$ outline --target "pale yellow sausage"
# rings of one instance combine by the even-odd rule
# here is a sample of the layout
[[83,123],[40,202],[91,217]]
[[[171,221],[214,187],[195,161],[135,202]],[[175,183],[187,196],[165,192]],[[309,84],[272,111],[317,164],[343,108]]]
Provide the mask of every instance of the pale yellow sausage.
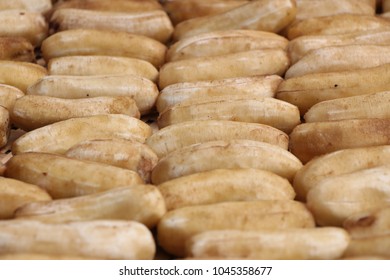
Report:
[[344,45],[340,46],[333,46],[325,47],[311,51],[288,69],[285,74],[286,79],[313,73],[322,73],[342,71],[369,68],[385,64],[390,63],[390,55],[388,55],[390,47],[386,45],[382,46],[374,45]]
[[231,201],[245,201],[294,199],[295,193],[290,183],[285,179],[271,172],[259,169],[218,169],[196,173],[167,181],[157,186],[162,194],[166,202],[168,210],[190,206],[217,203]]
[[293,24],[287,28],[287,38],[291,40],[300,36],[309,35],[322,35],[343,34],[360,31],[367,31],[372,30],[379,29],[390,26],[390,22],[389,21],[376,16],[370,15],[342,14],[337,15],[316,18],[312,18],[297,22]]
[[222,30],[243,29],[250,29],[268,31],[277,33],[289,24],[295,18],[296,12],[296,6],[295,1],[289,0],[256,0],[219,14],[190,19],[180,23],[175,28],[173,38],[177,40],[207,32]]
[[341,257],[348,246],[350,238],[348,234],[345,230],[334,227],[327,227],[323,228],[296,228],[265,230],[250,231],[228,230],[207,231],[193,236],[187,243],[187,254],[195,258],[240,258],[273,260],[277,259],[286,260],[308,260],[321,259],[326,260],[337,259]]
[[287,50],[293,64],[300,60],[303,56],[309,53],[310,51],[324,47],[332,46],[345,45],[357,44],[364,45],[374,44],[379,45],[388,45],[390,41],[390,31],[389,27],[385,27],[385,28],[366,31],[357,32],[335,35],[313,35],[301,36],[289,42]]
[[277,75],[270,75],[266,76],[255,76],[232,78],[221,79],[204,81],[176,83],[166,87],[160,92],[156,102],[156,108],[158,112],[162,112],[168,108],[187,100],[197,100],[205,98],[214,98],[226,96],[241,95],[247,97],[274,97],[278,87],[283,79]]
[[154,10],[134,12],[118,12],[89,10],[69,8],[55,10],[49,22],[56,27],[59,31],[77,29],[92,29],[112,31],[120,31],[132,34],[142,35],[154,39],[163,43],[167,42],[170,38],[173,32],[173,26],[166,12],[161,10]]
[[0,244],[2,244],[2,254],[25,253],[34,254],[78,256],[82,258],[101,259],[124,259],[128,260],[133,259],[153,259],[156,250],[154,241],[151,232],[143,225],[137,222],[108,220],[78,222],[55,224],[44,223],[37,221],[16,220],[0,221]]
[[102,192],[117,187],[134,185],[143,183],[143,181],[136,172],[104,164],[67,158],[64,156],[42,153],[24,153],[24,154],[13,156],[6,164],[6,169],[5,176],[11,178],[17,179],[30,184],[35,184],[46,190],[53,199],[73,197]]
[[341,226],[348,217],[359,213],[378,209],[390,206],[389,200],[390,192],[390,165],[383,165],[346,174],[331,177],[322,181],[308,192],[307,197],[307,205],[313,214],[318,225],[325,226]]
[[264,142],[275,145],[287,150],[289,140],[287,134],[277,129],[270,126],[254,123],[239,122],[219,120],[206,120],[202,121],[189,121],[170,125],[156,132],[149,137],[146,142],[156,153],[160,159],[161,158],[174,151],[190,145],[211,141],[222,140],[244,139]]
[[134,141],[119,139],[99,139],[95,140],[83,141],[70,148],[65,154],[67,157],[84,160],[87,160],[104,163],[123,168],[135,171],[140,175],[145,182],[150,182],[150,176],[151,172],[158,162],[158,157],[148,145]]
[[285,51],[280,49],[266,49],[262,50],[257,50],[210,57],[195,58],[172,62],[167,63],[161,68],[160,73],[159,85],[161,89],[176,83],[202,81],[229,78],[241,77],[257,75],[283,75],[289,66],[289,59]]
[[158,240],[163,249],[177,256],[185,256],[185,243],[194,235],[205,231],[234,229],[247,231],[265,229],[307,228],[314,227],[314,223],[311,213],[305,208],[304,204],[290,200],[261,200],[263,201],[240,202],[229,202],[180,208],[169,212],[163,217],[158,225]]
[[81,76],[104,75],[112,75],[116,74],[127,75],[134,75],[146,78],[156,83],[158,76],[158,71],[152,64],[147,61],[135,58],[111,56],[89,55],[84,56],[80,55],[78,56],[67,56],[50,59],[48,63],[48,70],[50,75],[66,75]]
[[390,100],[390,90],[385,92],[380,92],[372,94],[355,96],[320,102],[313,106],[304,116],[306,122],[311,122],[332,121],[352,119],[371,118],[386,119],[390,118],[390,112],[389,108]]
[[58,32],[44,40],[41,47],[43,57],[47,61],[56,57],[80,55],[97,55],[120,56],[142,59],[148,61],[156,67],[160,67],[164,62],[165,54],[167,47],[161,43],[145,36],[130,34],[126,32],[85,29],[77,29]]
[[390,84],[387,82],[390,77],[390,64],[386,64],[375,67],[362,69],[341,71],[340,72],[320,73],[309,74],[302,76],[292,78],[282,81],[276,94],[276,98],[283,100],[298,106],[302,116],[314,105],[322,101],[367,94],[390,90]]
[[136,118],[140,118],[140,113],[134,100],[130,97],[120,96],[112,97],[106,96],[89,98],[73,99],[66,99],[47,96],[40,96],[26,95],[16,100],[16,101],[11,112],[11,117],[12,123],[23,130],[28,131],[61,121],[77,117],[85,117],[104,114],[121,114]]
[[164,8],[167,12],[171,19],[174,24],[193,18],[209,15],[218,14],[232,9],[247,3],[250,1],[240,0],[188,0],[184,1],[180,0],[163,0],[162,3]]
[[294,188],[297,193],[297,198],[304,201],[308,192],[322,181],[328,178],[335,176],[349,173],[386,164],[390,164],[390,145],[385,145],[383,146],[379,146],[344,149],[324,155],[318,157],[305,164],[303,168],[298,171],[294,179]]
[[124,0],[117,0],[108,2],[103,0],[81,0],[83,1],[75,0],[71,0],[69,1],[61,1],[57,2],[54,6],[54,10],[73,8],[74,9],[80,9],[101,11],[122,12],[139,12],[155,10],[161,10],[162,6],[157,1],[153,0],[130,0],[132,1]]
[[155,184],[160,184],[166,181],[183,176],[210,170],[224,168],[228,169],[235,168],[255,168],[262,169],[273,172],[291,181],[296,173],[302,166],[301,162],[293,155],[289,152],[277,146],[261,142],[249,140],[231,140],[229,141],[212,141],[188,146],[173,152],[161,159],[152,172],[152,182]]
[[28,88],[27,93],[29,95],[36,95],[49,96],[68,99],[72,99],[107,96],[127,96],[133,98],[142,115],[143,114],[148,113],[153,107],[156,101],[159,92],[156,85],[148,79],[133,75],[104,75],[82,76],[52,76],[52,75],[44,77]]
[[346,14],[369,15],[375,15],[376,10],[371,3],[367,3],[367,1],[355,0],[328,0],[324,1],[302,0],[296,0],[297,4],[297,11],[296,20],[302,20],[310,18],[317,17],[330,16],[338,14]]
[[304,163],[305,163],[317,156],[343,149],[352,148],[386,145],[390,145],[390,119],[354,119],[352,120],[344,120],[328,122],[305,123],[297,126],[290,135],[290,151]]
[[108,114],[106,115],[99,115],[87,117],[74,118],[52,124],[29,132],[18,138],[12,145],[12,153],[17,154],[27,152],[42,152],[63,154],[70,148],[76,144],[86,140],[98,139],[117,138],[145,142],[146,138],[150,136],[152,132],[150,127],[145,123],[138,119],[124,115],[118,114]]
[[268,125],[283,131],[289,134],[300,122],[299,111],[297,107],[289,103],[272,98],[246,98],[243,96],[228,96],[215,97],[196,100],[186,100],[160,113],[157,121],[160,128],[187,121],[221,120],[251,123],[258,123]]
[[198,57],[202,57],[222,55],[252,50],[280,48],[284,50],[287,48],[288,40],[281,36],[274,33],[254,30],[227,30],[223,31],[217,31],[208,33],[204,33],[183,39],[170,46],[167,52],[166,61],[174,61]]
[[103,192],[95,194],[85,195],[79,197],[63,199],[57,199],[49,203],[43,202],[28,203],[18,209],[15,213],[15,218],[22,219],[31,219],[51,223],[61,223],[73,221],[102,220],[106,219],[119,220],[131,220],[139,222],[150,228],[154,227],[166,211],[164,200],[161,194],[155,186],[138,184],[130,186],[116,188]]

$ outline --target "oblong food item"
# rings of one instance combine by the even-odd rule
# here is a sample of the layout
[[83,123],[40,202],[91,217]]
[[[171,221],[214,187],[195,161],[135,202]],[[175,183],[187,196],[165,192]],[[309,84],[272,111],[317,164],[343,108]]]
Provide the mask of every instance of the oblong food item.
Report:
[[158,70],[148,61],[134,58],[113,56],[91,55],[84,56],[82,55],[77,55],[75,56],[67,56],[50,59],[48,63],[48,71],[50,75],[68,75],[81,76],[104,75],[122,74],[123,75],[134,75],[146,78],[156,83],[158,76]]
[[13,156],[6,164],[6,169],[5,176],[19,180],[28,183],[37,185],[46,190],[53,199],[74,197],[101,192],[118,187],[135,185],[144,183],[137,173],[133,171],[104,164],[67,158],[67,157],[59,155],[43,153],[25,153]]
[[71,147],[78,143],[86,140],[112,138],[119,138],[123,139],[136,140],[140,142],[145,142],[146,138],[151,135],[151,128],[145,123],[138,119],[124,115],[118,114],[108,114],[106,115],[99,115],[88,117],[73,118],[42,127],[29,132],[23,135],[13,142],[12,147],[12,154],[16,154],[28,152],[37,152],[56,153],[63,154]]
[[271,172],[258,169],[244,168],[246,169],[218,169],[196,173],[171,180],[157,186],[165,200],[168,211],[173,209],[196,205],[210,204],[231,201],[246,201],[269,200],[291,200],[295,198],[295,193],[290,183],[285,179]]
[[191,82],[211,80],[228,78],[241,77],[257,75],[273,75],[271,74],[283,75],[289,66],[289,59],[285,51],[281,49],[263,49],[236,53],[211,57],[201,57],[166,63],[160,70],[159,86],[162,89],[172,84],[184,82]]
[[145,226],[137,222],[129,221],[103,220],[53,224],[30,220],[10,220],[0,222],[0,242],[2,245],[2,253],[24,253],[64,255],[103,259],[124,259],[128,260],[133,259],[153,259],[156,249],[152,234]]
[[315,217],[317,224],[324,226],[341,226],[347,217],[362,212],[379,209],[390,205],[389,199],[390,195],[390,164],[376,167],[336,176],[331,177],[322,181],[308,192],[307,199],[307,205]]
[[331,121],[351,119],[370,118],[390,118],[390,112],[389,108],[390,100],[390,90],[385,92],[380,92],[372,94],[355,96],[320,102],[313,106],[304,116],[306,122],[312,122]]
[[200,121],[205,120],[223,120],[243,122],[254,123],[260,123],[274,127],[288,133],[292,131],[294,127],[300,124],[300,114],[297,107],[286,102],[272,98],[245,98],[241,96],[234,96],[234,98],[227,96],[223,96],[215,98],[194,100],[188,100],[167,109],[158,116],[158,126],[161,128],[174,124],[194,120]]
[[19,89],[15,87],[4,84],[0,84],[0,106],[2,106],[8,110],[9,111],[11,111],[17,99],[25,95],[24,94],[20,89]]
[[385,28],[366,31],[356,32],[343,34],[333,35],[313,35],[301,36],[289,42],[287,50],[292,63],[293,64],[300,60],[303,56],[313,50],[318,49],[324,47],[340,45],[349,45],[354,44],[367,45],[371,44],[384,45],[388,45],[390,42],[390,26]]
[[293,186],[297,194],[297,198],[301,200],[305,200],[307,193],[325,179],[331,177],[349,173],[386,164],[390,164],[390,147],[388,144],[383,146],[377,146],[339,150],[325,155],[320,156],[310,161],[306,164],[295,175]]
[[151,172],[157,163],[158,161],[158,157],[148,145],[134,141],[119,139],[98,139],[94,140],[90,140],[81,142],[70,148],[65,154],[68,157],[83,160],[87,160],[109,164],[115,166],[132,170],[137,172],[145,182],[150,182],[150,176]]
[[0,36],[5,37],[22,37],[30,41],[33,46],[39,46],[43,40],[47,37],[48,33],[48,25],[45,20],[45,19],[41,13],[15,9],[11,9],[7,10],[0,10]]
[[344,255],[345,257],[352,258],[361,258],[367,256],[375,256],[380,259],[388,260],[390,258],[390,254],[388,249],[390,245],[390,234],[385,234],[383,235],[375,236],[363,238],[352,238],[348,247]]
[[343,226],[350,234],[352,238],[356,239],[361,238],[368,238],[376,236],[388,235],[390,232],[390,207],[385,207],[377,210],[371,211],[367,211],[359,213],[355,215],[350,216],[344,221]]
[[16,100],[16,101],[11,112],[11,117],[12,123],[23,130],[28,131],[48,125],[56,122],[78,117],[85,117],[104,114],[120,114],[127,115],[131,117],[140,118],[140,113],[134,101],[131,97],[123,96],[106,96],[89,98],[73,99],[67,99],[48,96],[26,95]]
[[270,75],[266,76],[255,76],[232,78],[193,82],[186,82],[173,84],[164,88],[158,97],[156,103],[156,108],[158,112],[162,112],[169,107],[190,99],[193,100],[198,99],[215,97],[227,95],[239,95],[257,97],[274,97],[278,87],[283,79],[277,75]]
[[187,255],[196,258],[232,258],[237,259],[241,258],[273,260],[277,259],[282,260],[326,260],[337,259],[341,257],[349,244],[350,239],[348,234],[344,229],[333,227],[326,227],[322,228],[297,228],[279,229],[248,231],[236,230],[224,230],[208,231],[195,235],[187,242],[186,247]]
[[330,16],[338,14],[347,14],[370,15],[375,15],[376,8],[370,3],[366,1],[346,0],[330,0],[324,1],[302,0],[296,0],[297,4],[297,11],[296,20],[302,20],[315,17]]
[[309,35],[322,35],[343,34],[360,31],[366,31],[378,29],[390,26],[390,22],[388,20],[372,15],[341,14],[328,16],[307,19],[302,21],[298,21],[287,28],[287,38],[291,40],[300,36]]
[[56,27],[59,31],[75,29],[92,29],[114,31],[121,31],[149,37],[164,43],[170,38],[173,32],[173,26],[166,12],[162,10],[155,10],[132,12],[128,12],[124,11],[120,12],[90,10],[70,8],[64,8],[55,11],[50,19],[50,23]]
[[167,52],[166,59],[167,62],[180,60],[199,57],[203,57],[223,55],[240,52],[254,50],[279,48],[285,50],[288,44],[288,39],[274,33],[254,30],[224,30],[207,33],[203,33],[198,35],[183,39],[170,46]]
[[312,73],[316,73],[333,72],[366,68],[375,67],[384,64],[390,63],[390,47],[386,45],[385,46],[373,45],[344,45],[340,46],[335,46],[325,47],[311,51],[286,71],[285,76],[286,79],[294,77],[301,76]]
[[263,201],[228,202],[206,205],[184,207],[168,212],[160,221],[157,228],[157,235],[159,243],[164,250],[177,256],[185,256],[185,243],[193,236],[199,233],[212,230],[243,230],[247,231],[265,229],[309,228],[314,227],[313,217],[304,204],[291,200],[261,200]]
[[9,112],[7,109],[1,106],[0,107],[0,147],[4,147],[7,143],[10,136],[11,130],[11,124]]
[[149,185],[143,185],[135,185],[116,188],[99,193],[70,198],[53,200],[51,203],[36,202],[28,203],[18,209],[15,213],[15,218],[22,219],[31,219],[51,223],[60,223],[77,221],[98,220],[132,220],[143,224],[150,228],[154,227],[166,211],[164,199],[159,191],[155,186]]
[[164,0],[160,2],[162,2],[164,9],[168,14],[173,23],[176,24],[182,21],[194,18],[208,15],[212,15],[222,13],[247,3],[250,1],[240,0],[188,0],[184,1],[178,0]]
[[71,99],[107,96],[125,96],[132,97],[136,103],[137,106],[142,114],[148,113],[151,110],[155,103],[159,92],[157,86],[150,80],[138,76],[130,75],[110,75],[76,76],[52,76],[51,75],[43,78],[38,81],[27,89],[27,94],[32,95],[40,95]]
[[185,37],[188,37],[207,32],[222,30],[243,29],[250,29],[268,31],[277,33],[289,24],[295,18],[296,12],[296,6],[295,1],[289,0],[259,0],[255,1],[251,1],[248,3],[219,14],[190,19],[180,23],[176,26],[173,37],[175,40],[179,40]]
[[289,152],[277,146],[262,142],[247,140],[232,140],[228,141],[213,141],[191,145],[175,151],[162,158],[153,170],[151,179],[154,184],[160,184],[169,180],[194,173],[223,168],[229,169],[238,168],[253,168],[262,169],[273,172],[291,181],[296,173],[302,166],[301,162],[293,155]]
[[0,62],[0,83],[16,87],[25,93],[26,93],[28,87],[32,85],[42,78],[47,75],[47,70],[43,67],[37,64],[28,62],[12,61],[8,61],[4,60]]
[[127,33],[127,32],[101,30],[85,29],[77,29],[73,30],[69,30],[56,33],[44,40],[41,47],[42,55],[46,61],[56,57],[80,55],[97,55],[120,56],[142,59],[148,61],[156,67],[160,66],[164,63],[167,47],[163,44],[151,38],[145,36]]
[[261,124],[240,122],[219,120],[206,120],[204,121],[189,121],[170,125],[156,132],[149,137],[146,142],[156,153],[159,158],[161,158],[174,151],[190,145],[211,141],[222,140],[244,139],[264,142],[275,145],[287,150],[289,138],[284,132],[273,127]]
[[59,1],[53,6],[54,10],[74,8],[72,9],[81,9],[101,11],[122,12],[138,12],[154,10],[161,10],[162,8],[158,1],[152,0],[134,0],[130,1],[126,0],[117,0],[108,2],[100,0],[81,0],[83,1],[75,0],[68,1]]
[[390,64],[384,64],[379,66],[362,69],[350,70],[326,73],[316,73],[292,78],[282,81],[276,94],[276,98],[283,100],[298,106],[302,116],[308,111],[313,105],[323,101],[346,97],[380,92],[390,90]]
[[26,39],[22,37],[0,37],[0,60],[24,61],[27,62],[34,62],[35,60],[34,48],[30,42]]
[[14,213],[16,209],[28,203],[40,201],[48,201],[53,200],[48,193],[37,185],[28,184],[21,181],[3,177],[0,177],[0,199],[2,202],[0,206],[0,219],[9,219],[14,217]]
[[345,120],[326,122],[306,123],[296,126],[290,136],[290,151],[304,163],[317,156],[343,149],[352,148],[386,145],[390,145],[390,119],[354,119],[352,120]]
[[48,11],[52,8],[52,1],[50,0],[4,0],[0,2],[0,10],[20,9],[32,12],[44,13]]

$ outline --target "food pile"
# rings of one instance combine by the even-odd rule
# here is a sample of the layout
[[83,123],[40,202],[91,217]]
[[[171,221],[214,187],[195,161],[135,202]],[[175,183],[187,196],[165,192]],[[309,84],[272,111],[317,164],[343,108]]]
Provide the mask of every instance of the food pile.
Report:
[[390,1],[360,0],[74,0],[9,0],[0,2],[0,145],[2,149],[0,187],[0,259],[365,259],[389,259],[390,252]]

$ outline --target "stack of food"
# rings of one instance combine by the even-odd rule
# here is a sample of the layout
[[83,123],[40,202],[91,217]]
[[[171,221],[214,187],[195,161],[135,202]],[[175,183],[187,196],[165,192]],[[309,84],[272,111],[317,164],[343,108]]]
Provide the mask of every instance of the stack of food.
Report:
[[211,0],[75,0],[51,2],[47,0],[9,0],[0,3],[0,145],[4,148],[2,175],[0,183],[0,259],[142,259],[165,258],[220,259],[302,259],[389,258],[390,234],[389,204],[390,188],[390,62],[390,24],[387,13],[390,1],[360,0]]

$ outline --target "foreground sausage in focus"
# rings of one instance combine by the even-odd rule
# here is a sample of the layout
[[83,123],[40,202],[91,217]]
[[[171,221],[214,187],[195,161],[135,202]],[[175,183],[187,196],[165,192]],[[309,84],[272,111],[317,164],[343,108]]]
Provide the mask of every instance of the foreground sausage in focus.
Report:
[[27,183],[35,184],[43,188],[55,199],[73,197],[96,193],[122,186],[138,184],[144,183],[138,174],[133,171],[104,164],[67,158],[67,157],[58,155],[42,153],[24,153],[24,154],[13,156],[6,164],[6,169],[5,176],[23,181]]
[[231,201],[245,201],[268,200],[281,200],[285,199],[290,200],[294,199],[295,193],[290,183],[285,179],[271,172],[259,169],[218,169],[197,173],[167,181],[157,186],[164,197],[167,205],[168,210],[195,205],[210,204]]
[[232,230],[216,231],[207,231],[194,236],[186,243],[187,253],[191,257],[204,258],[237,258],[260,259],[278,259],[285,260],[292,259],[296,260],[315,259],[322,259],[324,260],[337,259],[341,257],[349,244],[349,236],[347,232],[340,228],[330,227],[324,228],[296,228],[265,230],[247,231]]
[[223,168],[229,169],[234,168],[255,168],[262,169],[273,172],[291,181],[299,169],[302,168],[302,163],[292,154],[284,149],[271,144],[249,140],[231,140],[229,141],[213,141],[196,144],[182,148],[171,153],[161,159],[152,172],[152,182],[155,184],[160,184],[164,182],[175,178],[200,172]]
[[57,122],[73,118],[107,114],[121,114],[136,118],[140,118],[140,113],[135,102],[131,97],[121,96],[112,97],[108,96],[76,99],[66,99],[47,96],[39,96],[27,95],[17,99],[11,112],[11,117],[12,123],[18,127],[27,131],[33,130]]
[[[32,253],[77,256],[89,258],[106,259],[143,259],[148,260],[153,259],[156,250],[154,241],[151,232],[143,225],[137,222],[131,221],[120,221],[108,220],[77,222],[68,223],[52,224],[29,220],[11,220],[0,222],[0,237],[1,253]],[[21,242],[20,236],[23,236],[23,242]]]
[[280,130],[270,126],[256,123],[252,123],[220,120],[205,120],[203,121],[194,121],[182,122],[177,124],[173,124],[159,130],[149,137],[146,142],[156,153],[160,159],[161,158],[174,151],[190,145],[206,142],[219,140],[223,140],[227,141],[237,139],[243,139],[264,142],[275,145],[287,150],[288,146],[288,135]]
[[261,200],[263,201],[239,202],[227,202],[208,205],[193,206],[180,208],[169,212],[163,217],[158,225],[158,239],[159,243],[166,251],[178,256],[185,256],[185,243],[194,235],[205,231],[234,229],[247,231],[263,229],[311,228],[314,227],[314,221],[311,214],[302,203],[290,200]]
[[47,76],[41,79],[29,87],[26,94],[33,95],[39,95],[70,99],[107,96],[127,96],[133,98],[142,115],[143,114],[150,112],[156,101],[158,94],[158,90],[156,85],[148,79],[133,75],[120,75],[74,76]]

